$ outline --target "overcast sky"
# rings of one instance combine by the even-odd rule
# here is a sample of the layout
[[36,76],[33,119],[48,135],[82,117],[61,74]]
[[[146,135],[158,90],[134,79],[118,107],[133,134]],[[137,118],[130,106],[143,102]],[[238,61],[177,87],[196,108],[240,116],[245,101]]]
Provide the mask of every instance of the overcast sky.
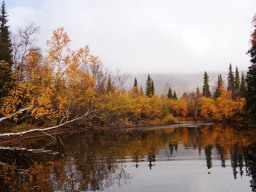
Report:
[[6,0],[6,5],[9,16],[9,24],[14,31],[16,27],[24,26],[32,22],[40,26],[39,45],[45,49],[45,41],[50,38],[53,30],[59,27],[64,27],[72,39],[72,48],[78,48],[88,44],[93,54],[98,55],[105,66],[112,70],[118,68],[122,71],[132,73],[191,73],[207,71],[212,72],[219,72],[226,71],[230,62],[235,66],[242,70],[246,70],[250,64],[249,57],[246,53],[250,46],[249,42],[250,34],[253,29],[251,22],[253,17],[256,12],[256,0]]

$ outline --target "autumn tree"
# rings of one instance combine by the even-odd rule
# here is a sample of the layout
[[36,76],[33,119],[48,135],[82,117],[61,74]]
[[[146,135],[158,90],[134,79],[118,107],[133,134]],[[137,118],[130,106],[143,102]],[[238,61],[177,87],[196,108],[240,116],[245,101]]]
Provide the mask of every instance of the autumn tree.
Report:
[[171,113],[177,116],[183,116],[183,117],[187,116],[189,111],[188,110],[188,105],[186,99],[173,99],[169,100],[169,106]]
[[138,84],[137,85],[137,80],[135,77],[134,84],[134,85],[131,91],[131,93],[133,96],[134,97],[138,97],[139,93]]
[[200,112],[200,99],[202,95],[201,94],[198,85],[197,87],[195,96],[195,100],[194,104],[195,102],[194,107],[194,116],[197,121],[198,115]]
[[34,25],[35,24],[31,23],[27,25],[27,26],[19,28],[12,34],[12,44],[14,68],[15,80],[19,82],[25,80],[25,76],[27,63],[26,62],[26,58],[29,53],[31,49],[36,50],[37,48],[38,52],[40,50],[37,46],[36,44],[37,40],[37,35],[39,32],[39,27]]
[[26,57],[27,69],[25,75],[27,80],[19,82],[10,92],[10,96],[5,98],[1,107],[1,113],[7,118],[21,119],[24,111],[27,111],[25,115],[30,117],[56,119],[61,126],[65,122],[67,123],[76,119],[81,118],[88,114],[87,112],[92,110],[93,106],[92,106],[95,95],[95,82],[91,75],[93,67],[95,63],[95,57],[90,53],[88,45],[76,51],[71,50],[69,46],[70,41],[69,37],[62,27],[53,32],[52,40],[47,41],[48,48],[47,52],[46,63],[42,58],[41,54],[35,49],[31,49]]
[[206,118],[212,120],[222,121],[239,120],[240,117],[244,115],[244,110],[245,100],[244,98],[238,99],[235,102],[232,98],[232,92],[229,90],[225,90],[223,86],[221,86],[220,91],[221,91],[221,95],[215,100],[210,98],[205,98],[204,96],[201,100],[201,115]]
[[139,95],[142,96],[144,95],[144,92],[142,86],[141,86],[139,90]]
[[204,74],[204,79],[203,92],[203,96],[207,97],[211,97],[211,95],[209,85],[209,77],[206,71]]

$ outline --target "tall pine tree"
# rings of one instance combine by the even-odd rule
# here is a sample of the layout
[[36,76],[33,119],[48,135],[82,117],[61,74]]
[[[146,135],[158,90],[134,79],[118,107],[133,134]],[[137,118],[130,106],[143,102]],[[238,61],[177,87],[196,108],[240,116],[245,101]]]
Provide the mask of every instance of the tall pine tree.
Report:
[[246,105],[248,111],[251,116],[255,121],[256,117],[256,14],[253,19],[253,25],[255,28],[251,36],[251,43],[252,47],[249,49],[248,53],[250,54],[251,58],[251,63],[252,63],[248,70],[246,79],[247,85]]
[[154,83],[150,76],[151,75],[148,75],[146,83],[146,95],[150,97],[153,95],[154,95],[155,90],[154,85]]
[[177,99],[177,95],[175,91],[174,90],[173,99]]
[[203,92],[203,96],[207,97],[211,97],[211,95],[209,85],[209,77],[206,71],[204,74],[204,79]]
[[169,90],[167,95],[168,99],[173,99],[172,89],[169,87]]
[[227,90],[229,90],[233,92],[235,87],[235,83],[234,76],[232,69],[232,67],[231,63],[230,63],[228,75],[228,83]]
[[5,1],[3,1],[1,7],[0,24],[0,60],[3,60],[9,64],[10,70],[13,64],[12,55],[12,46],[10,36],[9,28],[7,25],[8,20],[7,17],[8,17],[5,6]]
[[1,6],[0,25],[0,98],[7,96],[12,84],[12,67],[13,63],[12,56],[12,48],[9,29],[7,25],[8,20],[7,17],[8,16],[5,9],[5,1],[3,1]]
[[154,83],[154,82],[151,78],[151,95],[153,96],[155,92]]
[[136,76],[134,82],[134,87],[137,87],[138,86]]
[[238,67],[236,67],[235,78],[235,89],[238,90],[240,89],[240,78],[239,74]]

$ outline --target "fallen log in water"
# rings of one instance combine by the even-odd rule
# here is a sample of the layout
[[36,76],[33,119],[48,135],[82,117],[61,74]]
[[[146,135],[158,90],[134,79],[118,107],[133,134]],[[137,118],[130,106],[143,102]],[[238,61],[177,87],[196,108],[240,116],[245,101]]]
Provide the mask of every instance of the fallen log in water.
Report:
[[[34,135],[39,132],[43,133],[43,135],[47,135],[50,136],[51,134],[45,132],[48,132],[55,129],[59,128],[65,125],[81,119],[89,116],[91,113],[88,112],[81,116],[80,116],[68,121],[63,122],[65,123],[60,123],[60,124],[55,126],[44,128],[33,129],[26,131],[19,132],[15,133],[4,133],[0,134],[0,141],[4,141],[9,140],[22,138],[25,135],[30,135],[30,134]],[[41,135],[42,137],[42,134]]]

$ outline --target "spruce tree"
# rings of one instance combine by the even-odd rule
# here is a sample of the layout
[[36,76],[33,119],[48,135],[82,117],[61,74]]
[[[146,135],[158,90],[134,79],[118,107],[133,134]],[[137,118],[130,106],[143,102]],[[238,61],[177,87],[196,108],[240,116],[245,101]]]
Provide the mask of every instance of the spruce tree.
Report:
[[168,99],[173,99],[172,89],[169,87],[169,90],[167,95]]
[[228,77],[228,83],[227,90],[231,90],[233,92],[235,87],[235,83],[234,76],[232,69],[232,65],[230,64],[229,68]]
[[219,97],[221,95],[221,91],[220,90],[221,86],[223,86],[223,82],[221,74],[218,76],[218,78],[217,87],[215,91],[214,96],[215,99]]
[[175,91],[174,90],[173,99],[177,99],[177,95]]
[[255,27],[254,31],[251,36],[251,42],[252,46],[249,50],[248,53],[250,54],[251,58],[251,63],[252,63],[248,70],[246,79],[247,85],[246,105],[246,106],[249,113],[253,119],[256,119],[256,16],[254,16],[253,21],[253,26]]
[[145,91],[147,96],[150,96],[151,90],[151,79],[149,73],[147,78],[146,85],[146,90]]
[[240,91],[240,97],[246,97],[246,90],[247,92],[246,84],[243,72],[242,74],[241,80]]
[[3,1],[1,6],[0,25],[0,73],[0,98],[1,98],[8,95],[8,93],[12,86],[12,67],[13,63],[12,58],[12,52],[9,28],[8,29],[7,22],[8,22],[7,18],[7,14],[5,8],[5,1]]
[[153,96],[155,92],[154,83],[154,82],[151,78],[151,95]]
[[0,60],[3,60],[9,64],[10,69],[11,69],[13,64],[12,55],[12,46],[10,36],[9,28],[7,25],[8,20],[7,17],[8,17],[5,6],[5,1],[3,1],[1,7],[0,24]]
[[235,78],[235,89],[238,90],[240,89],[240,79],[239,74],[238,67],[236,67]]
[[149,74],[146,82],[146,95],[150,97],[153,95],[154,95],[154,85],[153,81],[150,76]]
[[203,92],[203,96],[207,97],[211,97],[211,95],[209,85],[209,77],[206,71],[204,74],[204,79]]
[[134,87],[137,87],[138,86],[136,76],[134,82]]

